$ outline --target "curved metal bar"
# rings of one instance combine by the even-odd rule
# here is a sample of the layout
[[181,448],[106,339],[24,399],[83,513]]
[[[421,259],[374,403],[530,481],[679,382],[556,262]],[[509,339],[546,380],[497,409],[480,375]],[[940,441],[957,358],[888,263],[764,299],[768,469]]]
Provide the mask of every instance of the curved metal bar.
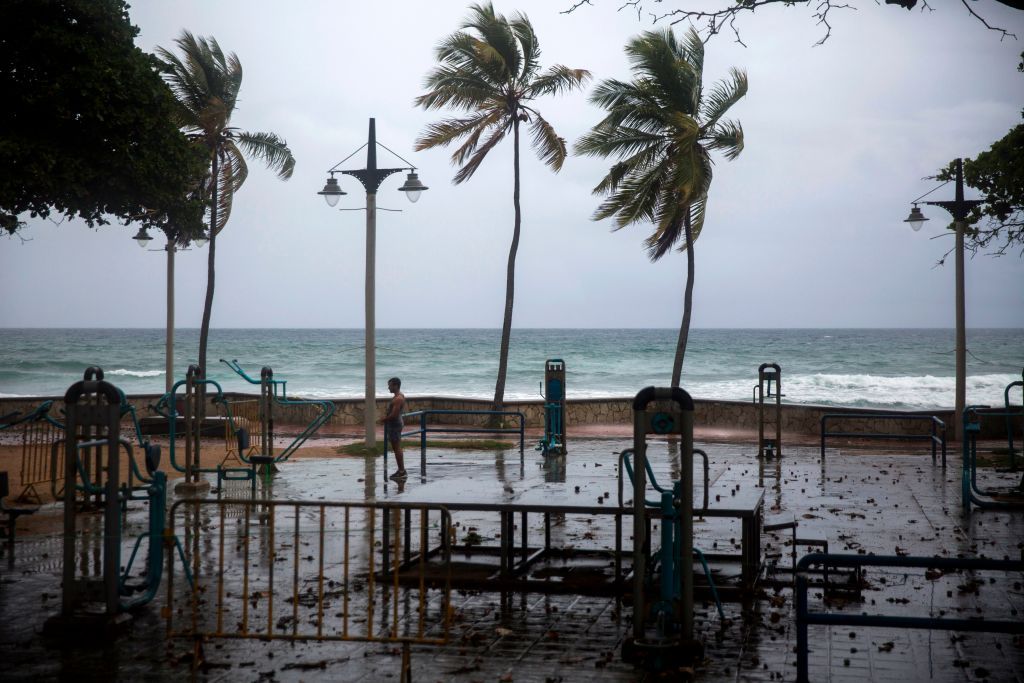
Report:
[[[186,473],[186,469],[178,464],[175,454],[176,425],[177,421],[177,392],[180,387],[188,382],[188,379],[177,381],[172,387],[167,403],[168,407],[168,435],[169,441],[170,461],[173,468],[180,473]],[[214,380],[192,380],[195,385],[211,385],[216,388],[216,394],[211,400],[214,402],[219,402],[224,400],[224,393],[219,383]]]
[[[981,509],[1004,509],[1017,510],[1024,509],[1024,480],[1020,492],[1000,491],[979,488],[977,480],[977,439],[980,432],[980,416],[1001,417],[1011,414],[985,410],[986,406],[970,406],[964,409],[963,425],[961,483],[962,507],[965,512],[969,512],[972,504]],[[997,500],[995,496],[1010,496],[1012,500]]]
[[[1024,417],[1024,396],[1022,396],[1022,401],[1021,410],[1011,415],[1006,415],[1006,425],[1008,445],[1008,451],[1010,466],[1012,469],[1016,469],[1016,453],[1014,445],[1013,432],[1013,417]],[[1022,370],[1022,380],[1012,382],[1008,384],[1004,390],[1004,402],[1005,410],[1009,413],[1011,409],[1010,396],[1010,392],[1013,387],[1022,387],[1024,390],[1024,370]]]

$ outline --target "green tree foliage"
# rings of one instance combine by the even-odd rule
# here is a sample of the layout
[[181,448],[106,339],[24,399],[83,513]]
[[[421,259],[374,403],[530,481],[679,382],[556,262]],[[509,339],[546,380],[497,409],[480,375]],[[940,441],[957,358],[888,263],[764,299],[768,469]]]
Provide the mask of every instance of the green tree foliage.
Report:
[[417,141],[416,150],[460,144],[451,156],[452,163],[460,167],[453,179],[457,185],[471,178],[489,152],[511,132],[514,146],[513,176],[514,227],[506,274],[506,295],[494,407],[499,410],[503,404],[514,297],[515,263],[521,227],[520,186],[520,125],[529,125],[532,146],[542,161],[554,171],[559,171],[567,155],[565,142],[533,106],[533,101],[542,96],[560,94],[581,87],[590,76],[589,71],[557,65],[541,72],[539,42],[529,19],[519,12],[509,19],[495,12],[492,3],[471,6],[468,17],[457,32],[443,40],[435,51],[439,65],[428,74],[425,85],[428,91],[416,99],[416,105],[428,110],[450,107],[467,113],[464,118],[449,118],[430,125]]
[[[968,218],[969,229],[965,235],[967,248],[974,250],[992,248],[995,255],[1002,255],[1016,246],[1021,248],[1021,255],[1024,256],[1024,124],[1018,124],[987,150],[973,159],[964,159],[964,184],[980,191],[985,204],[975,208]],[[953,161],[936,176],[939,180],[950,180],[954,178]],[[1024,51],[1017,71],[1024,72]]]
[[174,99],[156,69],[156,59],[137,48],[133,42],[138,30],[130,24],[124,0],[4,0],[0,5],[0,90],[3,94],[0,127],[0,229],[12,233],[22,227],[19,214],[47,217],[52,213],[84,219],[90,226],[107,223],[110,217],[159,227],[175,234],[192,235],[202,227],[202,204],[187,198],[203,168],[202,158],[173,123]]
[[166,66],[165,77],[178,103],[174,119],[192,142],[203,151],[208,167],[201,194],[209,199],[209,228],[208,281],[200,334],[199,365],[205,376],[207,346],[215,284],[216,238],[228,221],[234,195],[246,180],[248,172],[244,152],[259,159],[282,179],[290,179],[296,162],[285,141],[273,133],[252,133],[241,131],[230,125],[242,81],[242,68],[236,54],[225,55],[214,38],[197,38],[186,30],[175,42],[182,54],[181,58],[163,48],[157,49]]
[[747,74],[732,68],[729,80],[717,83],[706,92],[703,87],[704,44],[692,27],[680,42],[670,28],[644,33],[630,41],[625,48],[635,77],[628,83],[612,79],[599,83],[590,99],[609,113],[576,143],[577,154],[619,159],[595,188],[593,193],[607,196],[594,215],[595,220],[615,217],[615,230],[636,223],[653,223],[654,230],[645,243],[652,261],[658,260],[674,247],[687,253],[687,281],[684,297],[684,312],[673,366],[672,386],[679,387],[691,316],[694,266],[693,245],[704,225],[707,196],[712,179],[711,151],[718,151],[731,161],[741,153],[744,142],[741,124],[723,118],[726,112],[747,93]]
[[[964,160],[964,176],[965,184],[980,191],[985,204],[975,209],[968,221],[972,226],[965,236],[971,250],[993,248],[995,254],[1001,255],[1015,245],[1021,248],[1021,254],[1024,255],[1024,124],[1018,124],[986,151],[974,158]],[[949,178],[949,170],[939,176]]]

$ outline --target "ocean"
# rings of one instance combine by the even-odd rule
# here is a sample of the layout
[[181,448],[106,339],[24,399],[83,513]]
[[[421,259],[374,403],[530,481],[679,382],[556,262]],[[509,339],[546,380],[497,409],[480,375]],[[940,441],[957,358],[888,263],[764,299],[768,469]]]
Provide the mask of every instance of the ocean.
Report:
[[[954,333],[948,329],[696,329],[691,331],[681,385],[697,399],[751,400],[759,364],[775,362],[782,367],[782,388],[785,402],[888,409],[928,409],[952,407],[954,392]],[[512,332],[506,399],[538,399],[546,358],[561,358],[566,362],[568,398],[626,397],[649,385],[669,385],[677,329],[517,329]],[[164,391],[164,333],[162,329],[0,329],[0,397],[62,395],[90,364],[104,368],[106,378],[130,394]],[[272,366],[276,379],[287,380],[288,395],[307,397],[361,397],[363,393],[363,333],[361,329],[213,329],[209,337],[209,375],[227,390],[254,390],[217,359],[234,359],[255,378],[263,365]],[[377,394],[386,396],[386,378],[400,375],[407,395],[492,398],[497,368],[500,329],[382,329],[377,331]],[[1024,329],[974,329],[968,331],[967,403],[1002,405],[1005,385],[1020,378],[1024,361]],[[180,379],[198,354],[198,329],[177,329],[175,369]]]

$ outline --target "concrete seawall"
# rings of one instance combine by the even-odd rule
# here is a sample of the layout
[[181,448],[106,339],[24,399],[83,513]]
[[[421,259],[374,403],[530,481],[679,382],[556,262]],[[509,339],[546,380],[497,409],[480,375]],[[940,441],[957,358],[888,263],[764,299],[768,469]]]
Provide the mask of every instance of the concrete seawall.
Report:
[[[630,425],[632,421],[632,396],[568,400],[566,422],[569,434],[575,426],[606,424]],[[745,431],[757,431],[758,408],[753,402],[695,399],[695,424],[705,428]],[[880,411],[875,410],[814,405],[782,404],[781,421],[783,435],[820,436],[822,415],[832,413],[867,416]],[[864,418],[835,424],[831,429],[862,433],[916,434],[927,433],[930,428],[927,422],[877,418]],[[409,411],[430,410],[490,410],[489,400],[431,396],[408,396]],[[363,424],[363,399],[335,399],[336,413],[322,431],[329,433],[335,429]],[[54,400],[53,414],[59,418],[64,397],[34,397],[30,398],[0,398],[0,416],[15,411],[28,412],[44,400]],[[505,410],[523,413],[527,427],[543,428],[543,400],[519,401],[511,400],[505,402]],[[280,424],[301,424],[310,422],[315,414],[312,408],[287,406],[275,412],[275,419]],[[1006,438],[1005,420],[992,418],[983,421],[983,438]],[[931,411],[885,411],[892,414],[934,416],[944,421],[948,428],[952,426],[953,412],[951,408]],[[159,398],[159,394],[129,396],[140,417],[154,414],[147,407]],[[453,424],[480,424],[482,417],[453,415],[437,421]],[[229,392],[225,396],[231,402],[257,399],[258,395]],[[378,414],[386,408],[388,398],[378,398]],[[210,415],[222,414],[223,406],[211,406]],[[1021,420],[1017,419],[1014,434],[1021,434]]]

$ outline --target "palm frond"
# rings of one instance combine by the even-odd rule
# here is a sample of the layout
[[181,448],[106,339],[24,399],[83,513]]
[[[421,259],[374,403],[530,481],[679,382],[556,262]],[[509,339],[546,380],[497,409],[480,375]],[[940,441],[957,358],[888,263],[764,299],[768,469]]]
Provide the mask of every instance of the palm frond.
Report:
[[446,147],[465,136],[471,136],[475,133],[479,138],[479,132],[492,123],[497,115],[504,113],[503,109],[494,107],[481,110],[465,118],[449,118],[428,125],[426,129],[415,142],[414,150],[421,151],[437,147]]
[[503,128],[506,132],[513,123],[505,110],[500,108],[494,108],[487,113],[466,137],[465,141],[450,155],[453,165],[463,165],[476,150],[480,139],[485,134],[490,135],[495,128]]
[[289,179],[293,173],[296,161],[285,140],[273,133],[260,132],[256,133],[243,132],[237,135],[236,140],[247,153],[261,160],[269,170],[275,171],[279,179]]
[[620,158],[637,154],[641,152],[664,148],[666,140],[663,136],[624,126],[609,125],[602,122],[581,137],[575,144],[574,151],[577,155],[603,157],[616,157]]
[[670,28],[658,31],[648,31],[627,43],[626,52],[633,69],[640,77],[633,82],[647,83],[652,92],[655,93],[660,105],[666,108],[685,112],[691,115],[696,115],[700,94],[700,76],[679,52],[678,46]]
[[742,128],[739,122],[725,120],[719,122],[707,135],[708,142],[705,147],[710,150],[719,150],[729,161],[737,158],[744,148],[744,137]]
[[414,100],[415,105],[428,109],[438,109],[448,106],[468,110],[477,109],[485,103],[501,99],[502,90],[481,77],[479,73],[465,68],[442,65],[433,70],[427,77],[425,85],[430,90]]
[[551,67],[544,73],[531,81],[524,91],[524,99],[532,99],[544,95],[559,95],[582,87],[591,76],[589,71],[582,69],[572,69],[559,64]]
[[532,137],[531,144],[541,161],[556,172],[560,170],[565,160],[567,153],[565,140],[557,134],[549,122],[544,119],[537,111],[527,108],[531,115],[530,130]]
[[219,154],[221,179],[220,190],[221,194],[237,192],[242,186],[247,178],[248,172],[247,164],[241,151],[233,142],[229,141],[222,146]]
[[702,103],[701,109],[702,123],[704,128],[713,128],[731,107],[746,95],[748,88],[748,82],[746,73],[733,67],[730,71],[730,80],[716,82]]
[[521,72],[522,56],[517,38],[509,22],[503,15],[496,13],[492,3],[487,3],[470,6],[470,18],[465,21],[461,28],[474,30],[480,37],[478,48],[480,61],[493,69],[500,69],[505,76],[499,80],[512,80]]
[[516,76],[521,85],[527,86],[532,82],[534,75],[539,67],[539,58],[541,53],[538,39],[530,21],[526,15],[521,12],[516,12],[508,24],[518,43],[518,50],[521,56],[521,61],[515,71]]
[[508,128],[503,126],[497,126],[492,129],[491,134],[482,146],[476,148],[469,160],[458,171],[453,178],[453,184],[460,184],[471,178],[487,155],[505,136]]

